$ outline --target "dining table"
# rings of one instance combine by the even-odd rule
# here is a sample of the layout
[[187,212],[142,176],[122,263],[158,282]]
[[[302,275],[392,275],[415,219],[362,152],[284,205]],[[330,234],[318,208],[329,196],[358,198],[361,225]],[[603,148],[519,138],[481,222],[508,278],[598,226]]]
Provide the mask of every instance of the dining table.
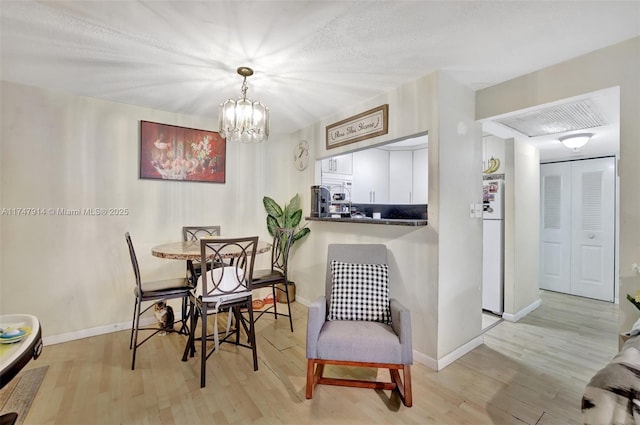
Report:
[[[201,258],[201,240],[190,240],[186,241],[173,242],[162,244],[152,247],[151,251],[153,256],[166,259],[199,261]],[[271,243],[259,240],[256,249],[256,254],[262,254],[270,251],[272,247]],[[223,253],[221,257],[231,259],[240,255],[241,251],[228,250]],[[217,236],[202,238],[207,240],[226,239],[229,237]]]
[[[201,261],[201,240],[197,239],[193,240],[166,243],[151,247],[152,255],[159,258],[188,261]],[[194,340],[194,336],[191,329],[189,337],[183,356],[182,361],[186,361],[188,352],[190,351],[192,358],[195,351]],[[272,244],[264,241],[259,240],[256,249],[256,255],[268,252],[272,249]],[[233,259],[239,257],[242,253],[240,247],[236,250],[230,249],[221,254],[223,259]],[[202,239],[209,241],[217,239],[230,239],[226,236],[207,236]],[[244,330],[248,333],[247,329]]]

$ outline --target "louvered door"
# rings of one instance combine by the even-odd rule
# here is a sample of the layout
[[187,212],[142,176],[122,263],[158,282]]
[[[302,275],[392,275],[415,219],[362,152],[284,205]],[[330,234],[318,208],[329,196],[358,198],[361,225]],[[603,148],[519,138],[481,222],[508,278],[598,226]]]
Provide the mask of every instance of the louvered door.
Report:
[[540,270],[540,288],[570,294],[571,273],[571,169],[567,163],[542,164],[541,169],[541,243]]
[[541,257],[540,288],[597,299],[612,301],[614,297],[615,231],[615,158],[601,158],[597,159],[548,164],[541,165]]
[[572,204],[574,208],[572,224],[571,251],[571,294],[609,301],[614,299],[614,252],[615,208],[615,163],[613,158],[602,158],[585,161],[572,162]]

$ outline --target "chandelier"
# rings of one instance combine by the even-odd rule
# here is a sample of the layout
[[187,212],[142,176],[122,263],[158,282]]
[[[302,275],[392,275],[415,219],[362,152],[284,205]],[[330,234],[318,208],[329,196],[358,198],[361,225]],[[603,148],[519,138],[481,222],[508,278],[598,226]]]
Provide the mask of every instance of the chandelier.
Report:
[[269,109],[259,102],[252,102],[246,95],[248,87],[247,82],[247,77],[253,75],[253,69],[246,67],[239,67],[236,72],[243,77],[243,81],[241,90],[242,96],[237,99],[228,99],[219,106],[219,132],[221,136],[232,142],[250,142],[259,143],[268,139],[269,131]]

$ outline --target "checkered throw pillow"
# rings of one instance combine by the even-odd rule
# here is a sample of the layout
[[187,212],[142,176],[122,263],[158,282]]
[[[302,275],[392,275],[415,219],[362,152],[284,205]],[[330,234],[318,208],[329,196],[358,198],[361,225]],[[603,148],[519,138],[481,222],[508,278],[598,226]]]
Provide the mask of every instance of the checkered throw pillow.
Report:
[[368,264],[346,263],[334,260],[331,262],[332,284],[331,300],[329,310],[328,320],[350,320],[373,321],[391,324],[390,301],[388,279],[388,264]]

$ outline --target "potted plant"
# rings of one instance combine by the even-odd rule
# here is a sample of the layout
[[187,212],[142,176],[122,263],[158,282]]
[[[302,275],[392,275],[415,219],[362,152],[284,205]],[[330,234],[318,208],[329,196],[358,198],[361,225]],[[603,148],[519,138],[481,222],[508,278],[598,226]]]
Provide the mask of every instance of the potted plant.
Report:
[[[306,225],[300,226],[302,215],[302,210],[300,207],[300,196],[297,194],[291,198],[291,200],[282,207],[274,200],[267,196],[263,196],[263,204],[267,213],[266,221],[268,230],[272,237],[276,227],[289,228],[295,228],[292,244],[301,239],[310,233],[310,229]],[[295,301],[295,282],[289,281],[286,289],[289,294],[290,301]],[[283,301],[280,297],[284,297],[284,292],[279,291],[277,302],[286,302],[286,297]]]

